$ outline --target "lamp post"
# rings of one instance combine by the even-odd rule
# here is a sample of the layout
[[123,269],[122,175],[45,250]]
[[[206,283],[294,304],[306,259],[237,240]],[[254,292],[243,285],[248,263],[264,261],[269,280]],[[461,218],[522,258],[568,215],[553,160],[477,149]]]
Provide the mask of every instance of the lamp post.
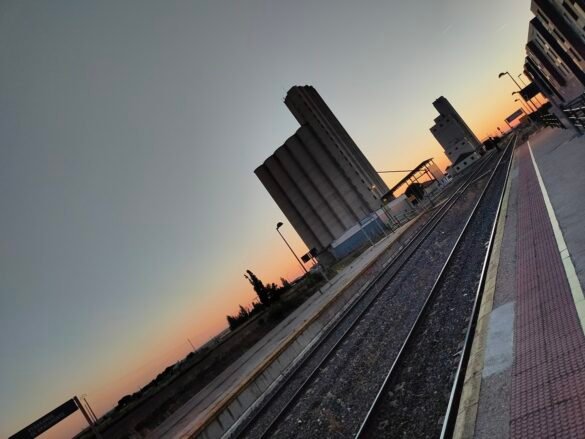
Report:
[[522,90],[521,86],[518,83],[510,74],[510,73],[506,71],[507,72],[503,72],[498,75],[498,78],[501,78],[503,76],[508,75],[518,88],[520,90]]
[[[522,74],[521,72],[518,76],[518,77],[524,86],[525,86],[529,85],[527,84],[521,78]],[[540,106],[541,104],[542,106],[542,101],[541,103],[537,96],[534,96],[534,98]]]
[[[522,88],[515,79],[511,76],[509,72],[505,71],[507,72],[503,72],[498,75],[498,78],[500,78],[506,75],[508,75],[510,78],[518,88],[521,92]],[[528,105],[528,100],[527,102],[523,97],[524,103],[525,101]],[[519,93],[520,92],[515,92],[511,94]],[[536,110],[536,107],[534,107],[534,110]],[[530,104],[529,106],[529,108],[531,108]],[[522,96],[521,94],[520,96]]]
[[283,222],[278,222],[276,226],[276,230],[283,240],[294,256],[301,266],[305,273],[308,273],[307,269],[304,266],[292,248],[279,230],[282,225],[283,227]]
[[82,393],[81,398],[84,401],[87,408],[90,414],[93,419],[94,423],[97,423],[98,419],[88,401],[87,400],[87,395]]
[[[537,106],[536,108],[535,104],[530,101],[525,99],[522,97],[522,98],[529,108],[531,108],[532,111],[537,111]],[[522,96],[521,93],[517,91],[512,92],[512,96],[516,95],[514,94],[520,94],[518,95]]]
[[527,85],[521,77],[522,73],[518,74],[520,75],[517,75],[518,78],[524,87],[528,86]]
[[520,102],[521,107],[522,106],[525,113],[528,114],[529,110],[528,112],[526,111],[528,107],[526,107],[526,106],[522,104],[522,100],[517,98],[513,101],[518,102]]

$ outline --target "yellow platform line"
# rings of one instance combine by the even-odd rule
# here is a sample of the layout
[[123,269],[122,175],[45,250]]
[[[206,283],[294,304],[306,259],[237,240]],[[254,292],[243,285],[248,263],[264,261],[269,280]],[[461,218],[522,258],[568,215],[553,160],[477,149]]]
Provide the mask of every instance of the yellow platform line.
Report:
[[563,264],[570,288],[582,329],[585,334],[585,297],[573,263],[563,235],[558,222],[551,202],[533,153],[530,141],[528,141],[528,146],[539,184],[541,190],[544,198],[545,204],[553,230],[556,241]]

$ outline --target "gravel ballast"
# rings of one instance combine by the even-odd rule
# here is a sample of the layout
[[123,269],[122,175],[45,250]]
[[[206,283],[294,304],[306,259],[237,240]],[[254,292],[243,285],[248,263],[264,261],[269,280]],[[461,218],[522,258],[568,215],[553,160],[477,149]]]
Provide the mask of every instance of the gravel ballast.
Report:
[[[271,437],[351,437],[356,433],[388,370],[394,361],[427,296],[488,179],[487,174],[472,183],[424,242],[377,297],[371,306],[318,370],[283,416],[270,432]],[[337,342],[367,304],[367,292],[361,301],[334,329],[270,401],[242,434],[243,437],[260,437],[285,406],[297,390]],[[380,258],[372,270],[380,270],[391,254]],[[488,167],[495,165],[495,157],[491,157]],[[387,280],[381,279],[380,284],[384,284]]]

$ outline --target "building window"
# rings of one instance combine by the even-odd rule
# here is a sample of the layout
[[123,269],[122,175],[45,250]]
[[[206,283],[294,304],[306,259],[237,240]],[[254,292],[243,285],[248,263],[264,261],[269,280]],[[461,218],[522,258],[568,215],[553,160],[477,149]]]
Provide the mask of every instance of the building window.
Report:
[[565,40],[556,29],[552,31],[554,32],[553,33],[558,40],[562,43],[564,44],[565,42]]
[[573,19],[574,21],[578,21],[578,16],[571,6],[565,1],[564,0],[562,5],[564,8]]
[[571,76],[571,72],[560,62],[560,59],[558,62],[558,67],[559,65],[561,72],[565,75],[563,76],[569,77]]
[[547,19],[539,9],[537,12],[537,15],[544,24],[548,25],[549,23],[549,21]]
[[474,160],[474,159],[473,155],[470,159],[473,160]]
[[574,59],[578,61],[579,62],[580,62],[580,58],[579,57],[574,51],[572,48],[569,48],[568,51]]

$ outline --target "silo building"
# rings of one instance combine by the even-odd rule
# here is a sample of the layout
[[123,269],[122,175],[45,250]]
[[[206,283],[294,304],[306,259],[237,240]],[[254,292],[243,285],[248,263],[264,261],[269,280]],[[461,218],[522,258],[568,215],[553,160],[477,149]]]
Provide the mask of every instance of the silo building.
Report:
[[389,189],[314,88],[310,86],[294,86],[288,92],[284,102],[302,126],[254,171],[257,176],[309,249],[314,249],[324,257],[339,257],[329,247],[350,229],[365,221],[381,206],[381,198]]
[[435,124],[431,127],[430,131],[443,148],[447,156],[452,163],[449,173],[452,175],[462,170],[479,159],[483,149],[483,145],[454,108],[447,99],[442,96],[433,102],[433,105],[440,114],[434,120]]

